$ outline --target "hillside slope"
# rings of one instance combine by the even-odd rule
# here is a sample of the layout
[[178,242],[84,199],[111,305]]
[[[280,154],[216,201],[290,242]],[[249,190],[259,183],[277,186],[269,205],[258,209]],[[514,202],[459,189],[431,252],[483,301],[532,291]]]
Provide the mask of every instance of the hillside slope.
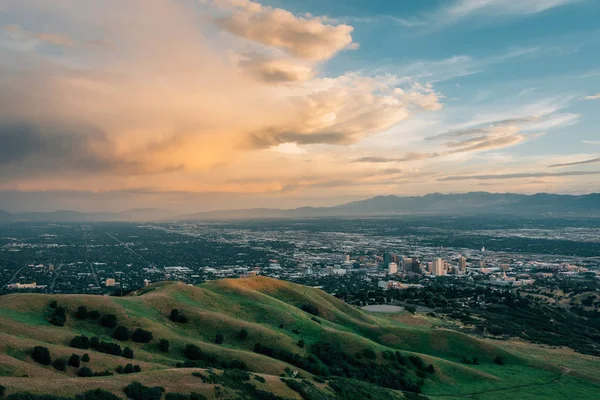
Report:
[[[600,389],[598,360],[558,351],[542,357],[529,346],[514,347],[509,344],[484,341],[437,326],[440,322],[429,317],[395,318],[364,313],[319,290],[264,277],[212,281],[198,286],[169,282],[155,284],[124,298],[80,295],[7,295],[0,298],[0,385],[6,386],[8,394],[17,392],[50,393],[71,397],[89,389],[102,388],[123,397],[123,387],[134,381],[164,387],[167,392],[198,393],[208,398],[300,398],[312,399],[345,398],[402,398],[415,391],[434,398],[458,398],[477,393],[477,398],[491,399],[501,393],[524,393],[547,387],[557,394],[577,391],[584,400]],[[71,366],[62,372],[50,365],[41,365],[32,359],[34,346],[48,347],[52,360],[67,359],[73,354],[89,354],[90,362],[80,363],[94,372],[110,371],[113,376],[77,377],[81,370]],[[78,334],[133,350],[133,359],[110,353],[115,346],[73,348],[71,341]],[[153,338],[147,343],[115,339],[115,325],[126,327],[130,336],[138,328],[151,332]],[[141,372],[117,375],[116,369],[129,363],[140,366]],[[231,369],[243,369],[252,373],[251,381],[242,381]],[[66,310],[64,326],[53,326],[58,309]],[[168,352],[160,351],[160,339],[169,341]],[[116,323],[109,324],[106,315],[115,315]],[[418,323],[420,319],[428,319],[428,324]],[[174,308],[180,312],[171,318]],[[477,363],[464,364],[466,359]]]

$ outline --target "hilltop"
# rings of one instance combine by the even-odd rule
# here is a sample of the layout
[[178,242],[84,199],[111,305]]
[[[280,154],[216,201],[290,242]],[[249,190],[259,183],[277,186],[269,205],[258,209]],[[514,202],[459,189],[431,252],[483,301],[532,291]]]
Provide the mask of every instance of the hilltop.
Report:
[[[0,384],[6,388],[7,395],[25,391],[36,394],[50,394],[71,398],[86,391],[99,388],[125,399],[123,389],[132,382],[163,387],[168,399],[237,398],[292,399],[388,399],[417,398],[417,392],[432,399],[458,399],[467,396],[479,399],[494,399],[507,396],[520,399],[595,398],[600,388],[598,359],[563,349],[550,349],[519,342],[505,342],[480,339],[447,329],[435,316],[402,313],[382,316],[361,311],[317,289],[264,277],[214,280],[197,286],[171,282],[154,284],[125,297],[65,295],[14,294],[0,297]],[[68,360],[73,355],[89,354],[89,361],[61,369],[60,360]],[[36,346],[47,348],[49,354],[43,354]],[[92,373],[98,376],[77,377]]]

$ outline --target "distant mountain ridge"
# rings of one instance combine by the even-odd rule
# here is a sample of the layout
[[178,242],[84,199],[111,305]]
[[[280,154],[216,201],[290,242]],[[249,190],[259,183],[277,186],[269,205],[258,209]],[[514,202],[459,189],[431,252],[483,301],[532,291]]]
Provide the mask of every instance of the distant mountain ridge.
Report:
[[135,209],[117,213],[103,212],[84,213],[75,211],[63,210],[47,212],[10,213],[0,210],[0,222],[38,221],[69,222],[94,222],[127,221],[134,222],[168,220],[213,220],[246,219],[307,218],[355,216],[375,216],[413,214],[443,214],[476,215],[489,213],[502,214],[535,215],[553,214],[562,215],[600,216],[600,192],[584,195],[565,195],[542,193],[531,195],[508,193],[501,194],[484,192],[471,192],[462,194],[448,194],[434,193],[423,196],[409,196],[383,195],[330,207],[303,207],[292,209],[261,208],[230,210],[219,210],[180,215],[162,209]]

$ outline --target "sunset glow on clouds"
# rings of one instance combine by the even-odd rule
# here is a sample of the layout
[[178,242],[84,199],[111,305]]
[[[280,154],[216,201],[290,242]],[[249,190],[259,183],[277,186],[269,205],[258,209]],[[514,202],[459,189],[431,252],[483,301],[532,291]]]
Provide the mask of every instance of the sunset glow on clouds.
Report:
[[[90,206],[123,209],[134,205],[180,207],[191,211],[222,207],[290,206],[331,204],[381,194],[423,194],[435,191],[587,191],[590,184],[599,185],[597,149],[584,144],[600,137],[592,128],[598,103],[589,100],[599,91],[583,78],[566,86],[552,85],[537,76],[515,77],[505,86],[501,72],[487,75],[487,71],[509,69],[512,62],[542,64],[549,57],[563,57],[570,43],[547,45],[545,37],[514,50],[503,47],[494,54],[424,56],[411,54],[409,41],[430,43],[444,33],[426,28],[445,13],[457,18],[483,18],[486,7],[470,11],[468,1],[457,1],[452,9],[406,10],[414,24],[392,25],[388,19],[373,23],[384,10],[362,9],[372,17],[360,20],[348,14],[352,10],[322,9],[309,0],[304,11],[298,2],[261,3],[247,0],[106,0],[0,0],[0,199],[13,209],[24,207],[17,199],[35,195],[50,208],[80,207],[79,198]],[[584,5],[539,1],[504,12],[501,18],[537,18],[559,6],[569,10]],[[383,34],[405,37],[394,47],[381,47]],[[598,33],[586,44],[598,49]],[[560,146],[561,137],[574,140],[566,146]],[[557,76],[573,73],[569,69],[553,72]],[[505,174],[504,178],[492,179],[491,174]],[[94,196],[103,201],[88,202]]]

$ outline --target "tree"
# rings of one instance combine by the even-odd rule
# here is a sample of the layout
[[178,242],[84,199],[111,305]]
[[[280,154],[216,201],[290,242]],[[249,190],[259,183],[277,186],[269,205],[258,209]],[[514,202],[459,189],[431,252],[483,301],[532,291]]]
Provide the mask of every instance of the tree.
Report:
[[304,348],[305,347],[305,343],[303,339],[300,339],[297,344],[300,348]]
[[113,335],[113,338],[120,341],[128,341],[129,339],[129,331],[125,326],[119,325],[116,329]]
[[59,371],[65,371],[66,369],[67,364],[65,360],[61,358],[57,358],[59,359],[55,359],[53,363],[54,368]]
[[83,335],[79,336],[75,336],[71,341],[69,346],[80,349],[89,349],[90,347],[90,340],[87,336]]
[[128,347],[125,347],[122,354],[124,358],[133,359],[134,357],[134,353],[132,349]]
[[79,369],[81,360],[79,355],[75,354],[72,354],[69,359],[68,361],[69,365],[74,367]]
[[149,343],[152,339],[153,337],[152,332],[145,330],[141,328],[137,328],[131,337],[132,340],[136,342],[143,343]]
[[248,336],[248,332],[246,328],[242,328],[239,333],[239,335],[238,335],[241,340],[245,340]]
[[100,312],[96,310],[93,310],[89,312],[89,318],[93,320],[98,320],[96,319],[100,318]]
[[126,395],[129,399],[136,400],[160,400],[165,389],[161,387],[148,387],[143,385],[138,382],[134,382],[125,387],[124,391]]
[[96,390],[91,390],[83,393],[76,396],[75,400],[120,400],[120,398],[112,393],[101,389],[94,389]]
[[77,308],[75,315],[76,318],[82,320],[87,319],[89,315],[88,310],[86,306],[85,306],[82,305]]
[[50,365],[52,362],[50,353],[47,347],[40,346],[35,346],[31,355],[34,360],[40,364],[45,365]]
[[141,372],[141,367],[138,365],[134,365],[134,367],[133,368],[135,373],[137,373]]
[[132,364],[127,364],[124,369],[124,373],[127,374],[129,374],[134,373],[134,369]]
[[182,323],[187,323],[188,321],[187,317],[182,314],[181,314],[180,310],[176,309],[172,309],[174,310],[171,310],[170,318],[173,322]]
[[159,350],[162,352],[166,353],[170,350],[169,349],[170,344],[168,340],[164,339],[160,339],[159,344]]
[[49,322],[53,325],[61,327],[65,325],[66,319],[66,310],[65,308],[61,306],[57,306],[54,310],[54,312]]
[[94,376],[94,374],[92,370],[90,368],[86,367],[83,367],[79,369],[78,374],[79,377],[90,377]]
[[319,311],[317,307],[311,304],[305,304],[302,306],[302,310],[313,315],[317,316],[319,315]]
[[220,345],[221,344],[224,342],[224,337],[221,333],[217,333],[215,339],[215,343]]
[[427,368],[427,372],[433,374],[435,373],[435,368],[432,364],[428,364],[430,365]]
[[52,300],[49,305],[51,309],[52,308],[53,309],[57,308],[58,305],[56,300]]
[[0,385],[0,397],[4,396],[6,388],[2,385]]
[[103,314],[100,320],[100,324],[105,327],[111,328],[115,328],[117,325],[117,319],[116,315],[112,314]]
[[99,337],[92,337],[90,340],[90,347],[94,349],[98,349],[100,346],[100,344],[101,342]]
[[82,355],[81,361],[84,362],[89,362],[90,360],[90,359],[89,355],[86,353]]
[[504,365],[505,363],[504,358],[498,355],[494,358],[494,362],[499,365]]

